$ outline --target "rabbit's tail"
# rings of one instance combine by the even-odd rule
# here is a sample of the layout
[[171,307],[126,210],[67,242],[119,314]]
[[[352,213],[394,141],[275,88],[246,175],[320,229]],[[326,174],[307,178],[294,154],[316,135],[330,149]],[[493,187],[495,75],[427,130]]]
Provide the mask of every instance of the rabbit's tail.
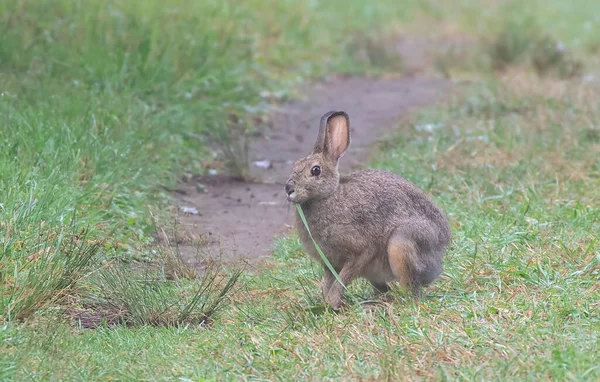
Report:
[[387,251],[388,259],[392,273],[406,291],[411,293],[418,297],[421,293],[421,287],[432,283],[442,272],[442,261],[441,254],[436,251],[430,246],[423,246],[419,239],[420,235],[422,238],[423,230],[413,235],[406,231],[406,226],[402,227],[396,229],[388,241]]

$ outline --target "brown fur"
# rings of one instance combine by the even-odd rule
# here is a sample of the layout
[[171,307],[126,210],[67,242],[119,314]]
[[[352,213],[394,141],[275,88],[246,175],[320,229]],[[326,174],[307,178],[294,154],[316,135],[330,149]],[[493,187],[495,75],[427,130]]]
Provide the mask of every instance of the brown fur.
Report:
[[[427,197],[420,189],[405,179],[393,173],[379,170],[362,170],[340,177],[338,170],[338,160],[350,145],[349,119],[344,112],[330,112],[323,116],[319,133],[312,154],[295,162],[286,186],[289,200],[301,205],[314,238],[346,285],[359,276],[365,278],[380,292],[388,291],[387,283],[396,280],[405,288],[418,296],[421,286],[431,283],[441,274],[443,255],[449,243],[451,234],[446,217]],[[323,288],[324,299],[336,310],[342,303],[343,288],[325,266],[325,277]],[[296,224],[303,246],[312,257],[320,261],[320,257],[300,219],[297,214]],[[310,174],[313,166],[320,166],[321,174],[317,176]]]
[[413,275],[415,272],[413,265],[416,259],[417,253],[415,246],[412,241],[394,240],[389,243],[388,250],[388,258],[391,270],[395,277],[400,283],[405,290],[418,294],[419,285],[413,279]]

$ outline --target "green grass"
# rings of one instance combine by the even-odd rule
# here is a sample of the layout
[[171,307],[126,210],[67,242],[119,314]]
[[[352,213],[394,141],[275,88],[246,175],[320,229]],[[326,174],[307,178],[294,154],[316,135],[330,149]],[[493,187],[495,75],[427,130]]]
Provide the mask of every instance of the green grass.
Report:
[[[540,76],[534,66],[516,59],[498,72],[465,64],[459,73],[477,81],[444,105],[422,111],[399,123],[401,133],[386,140],[372,166],[400,173],[427,191],[449,216],[455,236],[446,258],[444,275],[418,303],[405,299],[401,290],[391,292],[397,301],[369,310],[352,306],[339,314],[323,309],[318,284],[323,271],[303,253],[294,234],[277,240],[274,258],[265,267],[240,275],[238,289],[209,328],[137,326],[84,330],[55,320],[60,308],[52,303],[23,324],[5,323],[0,327],[0,379],[36,379],[278,379],[369,378],[398,380],[410,376],[439,380],[600,380],[600,238],[600,90],[597,82],[582,82],[580,77]],[[112,258],[136,258],[150,240],[153,224],[149,210],[166,198],[155,187],[173,182],[172,171],[200,171],[200,161],[210,154],[199,135],[212,131],[227,131],[219,117],[234,112],[252,120],[243,106],[263,103],[255,93],[263,89],[289,91],[297,73],[308,77],[329,71],[346,58],[335,41],[351,29],[367,28],[392,18],[392,2],[370,7],[358,2],[347,3],[349,24],[335,24],[337,6],[327,5],[319,12],[306,3],[284,1],[265,8],[252,1],[239,8],[201,3],[178,15],[152,2],[113,3],[120,13],[95,3],[54,2],[55,7],[27,2],[28,13],[16,6],[1,9],[2,15],[13,14],[17,26],[0,35],[0,86],[6,95],[0,102],[2,114],[13,128],[1,130],[0,176],[2,227],[4,289],[27,277],[39,251],[77,242],[82,227],[88,227],[87,244],[100,239],[101,251],[92,264]],[[561,1],[503,2],[484,11],[480,2],[462,1],[457,5],[418,2],[426,15],[479,38],[484,46],[477,54],[489,55],[489,42],[502,42],[502,28],[532,16],[540,33],[563,43],[583,65],[582,74],[598,74],[597,49],[600,37],[586,28],[599,22],[600,8],[591,1],[568,6]],[[214,56],[200,70],[191,42],[193,38]],[[372,295],[366,282],[352,283],[349,292],[363,300]],[[33,26],[32,20],[59,30],[49,36]],[[199,37],[206,35],[228,44],[226,49],[213,46]],[[249,53],[238,39],[253,39],[256,48]],[[217,88],[209,90],[200,87],[209,76]],[[305,31],[303,16],[314,22],[314,30]],[[330,49],[330,55],[316,54],[317,47]],[[115,56],[102,54],[106,42]],[[56,23],[56,14],[71,21]],[[87,28],[72,26],[85,19]],[[69,86],[75,78],[84,86]],[[185,294],[188,283],[176,291]],[[149,295],[159,308],[161,300]]]
[[[200,1],[108,1],[49,0],[8,2],[0,7],[0,124],[0,289],[0,322],[19,306],[14,290],[32,293],[36,283],[30,273],[44,264],[50,268],[61,261],[62,250],[38,263],[39,254],[51,252],[85,232],[85,246],[96,247],[97,256],[87,262],[92,270],[107,259],[144,260],[155,233],[155,218],[164,221],[169,216],[161,211],[170,198],[161,186],[172,186],[182,174],[206,172],[203,162],[221,158],[254,130],[260,128],[270,106],[260,93],[267,90],[288,97],[295,84],[331,71],[361,72],[369,69],[370,62],[348,55],[347,46],[356,45],[355,31],[366,30],[365,41],[386,33],[393,21],[407,13],[389,2],[374,7],[358,1],[343,2],[347,22],[335,23],[340,2],[323,4],[281,1],[267,5],[260,1],[250,1],[234,6],[226,2]],[[244,163],[232,156],[225,157],[233,171],[243,175]],[[64,292],[58,287],[56,297]]]

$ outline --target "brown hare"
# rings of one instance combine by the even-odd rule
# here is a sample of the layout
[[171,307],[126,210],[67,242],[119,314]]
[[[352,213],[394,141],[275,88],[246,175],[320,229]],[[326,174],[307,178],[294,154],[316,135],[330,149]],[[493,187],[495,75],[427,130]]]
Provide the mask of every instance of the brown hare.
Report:
[[[396,280],[409,292],[419,297],[422,286],[432,283],[443,271],[443,256],[452,236],[446,216],[417,186],[394,173],[372,169],[357,171],[342,177],[338,171],[338,161],[349,147],[350,141],[349,116],[343,111],[334,111],[324,115],[321,120],[319,133],[311,154],[295,162],[285,186],[288,201],[301,205],[313,237],[346,286],[357,277],[367,278],[377,292],[387,292],[389,282]],[[325,300],[334,310],[342,306],[343,287],[325,265],[323,292]],[[315,259],[322,261],[300,217],[296,211],[296,226],[304,248]]]

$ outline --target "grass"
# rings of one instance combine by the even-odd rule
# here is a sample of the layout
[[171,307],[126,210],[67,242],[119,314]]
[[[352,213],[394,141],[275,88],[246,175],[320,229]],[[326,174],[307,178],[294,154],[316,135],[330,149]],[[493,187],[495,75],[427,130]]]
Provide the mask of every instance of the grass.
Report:
[[[387,24],[376,25],[384,14],[387,21],[405,14],[389,2],[373,8],[358,1],[343,4],[352,22],[335,24],[337,3],[317,4],[283,1],[266,6],[261,1],[249,1],[234,7],[227,2],[147,1],[100,1],[52,0],[10,2],[0,7],[3,28],[0,34],[0,167],[0,322],[32,315],[36,309],[18,313],[14,295],[41,294],[30,281],[63,266],[62,244],[79,241],[80,232],[85,232],[85,242],[79,243],[83,261],[65,272],[83,274],[108,261],[146,261],[155,236],[155,216],[165,222],[168,214],[163,212],[170,198],[164,187],[171,187],[186,173],[203,173],[215,159],[227,162],[234,173],[243,178],[246,164],[244,150],[246,137],[261,126],[269,109],[268,100],[260,95],[266,91],[286,97],[295,84],[335,68],[347,72],[367,71],[370,63],[347,55],[347,46],[358,44],[350,32],[370,29],[373,36],[385,33]],[[64,275],[55,276],[57,286],[47,290],[39,299],[53,301],[67,294],[62,286],[72,284]]]
[[[597,89],[581,89],[580,84],[569,84],[557,94],[552,94],[552,84],[519,73],[500,78],[501,85],[487,84],[463,103],[453,105],[447,110],[424,116],[412,126],[420,126],[424,123],[442,123],[443,127],[431,134],[414,134],[400,140],[397,147],[385,153],[376,165],[400,172],[430,192],[448,212],[455,232],[454,245],[446,260],[446,280],[433,292],[442,299],[425,308],[440,314],[425,321],[441,336],[451,336],[448,343],[439,342],[450,357],[444,362],[454,371],[452,375],[487,379],[501,376],[517,378],[596,379],[600,370],[597,369],[600,320],[598,315],[600,247],[597,236],[600,213],[597,190],[600,182],[598,175],[600,146],[584,138],[598,122],[599,111],[583,93],[598,98]],[[449,334],[448,326],[460,327],[454,335]],[[435,310],[436,306],[443,308],[445,312]]]
[[220,267],[213,263],[205,267],[199,275],[190,267],[188,277],[174,276],[163,267],[153,268],[133,272],[130,268],[117,265],[106,267],[100,271],[91,279],[92,289],[83,299],[84,309],[75,309],[73,314],[77,324],[84,328],[92,328],[103,326],[125,325],[130,327],[141,326],[164,326],[168,327],[191,326],[209,326],[217,315],[229,302],[228,298],[242,272],[241,267],[231,271],[231,275],[222,274]]
[[[600,305],[600,193],[600,89],[597,82],[581,79],[598,74],[597,49],[600,37],[585,26],[599,23],[600,8],[591,1],[569,6],[560,1],[496,2],[484,8],[476,2],[462,1],[456,6],[419,4],[428,19],[437,17],[440,28],[430,33],[439,33],[447,23],[481,43],[476,53],[493,64],[490,43],[503,44],[503,27],[534,19],[537,32],[524,37],[534,42],[516,59],[498,67],[467,63],[451,73],[474,81],[444,105],[422,111],[399,123],[402,133],[386,139],[372,165],[398,172],[424,189],[447,211],[455,237],[446,258],[445,274],[418,303],[406,299],[399,289],[392,292],[397,302],[368,309],[352,307],[338,314],[323,309],[319,286],[322,270],[303,253],[295,235],[277,239],[274,257],[265,267],[239,275],[238,287],[208,331],[192,326],[119,326],[85,330],[52,320],[57,304],[49,304],[30,321],[0,325],[0,378],[5,379],[272,379],[388,379],[417,378],[441,380],[600,380]],[[1,130],[0,142],[10,142],[13,151],[2,150],[3,270],[4,288],[33,252],[57,247],[61,234],[73,243],[84,226],[90,231],[83,243],[101,240],[100,259],[134,258],[151,238],[150,205],[161,201],[165,196],[151,197],[157,184],[172,182],[171,169],[198,170],[204,146],[193,138],[225,111],[218,97],[237,99],[226,91],[206,96],[207,121],[195,126],[201,95],[188,102],[179,95],[189,77],[201,83],[189,66],[185,82],[157,63],[181,55],[180,65],[188,65],[190,50],[172,43],[189,28],[207,28],[194,12],[186,12],[176,34],[156,33],[148,72],[127,69],[135,81],[122,84],[116,66],[100,71],[68,71],[59,63],[89,57],[90,66],[107,64],[98,58],[98,36],[125,44],[114,36],[111,8],[89,8],[73,6],[74,21],[83,13],[101,25],[79,45],[33,47],[2,62],[1,86],[19,97],[2,102],[3,114],[20,129]],[[261,21],[249,21],[261,61],[278,78],[265,80],[260,71],[240,72],[238,79],[251,89],[286,87],[293,83],[293,74],[315,75],[331,67],[336,52],[324,58],[307,47],[330,44],[339,29],[322,26],[304,36],[301,15],[334,19],[333,5],[317,16],[306,3],[281,2],[266,10],[251,2],[235,11],[222,4],[223,17],[213,25],[227,25],[227,12],[239,12],[240,21],[252,10],[266,12]],[[533,62],[539,35],[565,44],[571,58],[582,63],[581,75],[542,74]],[[171,14],[152,4],[123,7],[126,36],[151,37],[151,25],[165,25]],[[391,7],[369,8],[350,1],[353,28],[365,28]],[[96,81],[115,75],[114,81],[73,91],[63,79],[86,74]],[[372,296],[367,283],[352,283],[350,292],[362,300]],[[15,19],[28,26],[25,16],[54,20],[41,4],[36,13],[24,12]],[[22,48],[13,35],[2,39],[1,52]],[[187,281],[172,290],[168,278],[163,291],[186,298]],[[238,57],[221,58],[231,71],[250,62]],[[99,142],[89,138],[89,126],[106,126]],[[61,59],[32,62],[52,49]],[[35,78],[39,65],[52,74]],[[24,27],[9,30],[31,39]],[[116,53],[138,46],[127,44],[114,49]],[[41,32],[40,44],[51,44]],[[286,12],[292,20],[274,17]],[[84,49],[71,57],[69,49]],[[243,46],[232,44],[227,53]],[[131,52],[131,63],[140,58]],[[240,105],[251,99],[239,98]]]

